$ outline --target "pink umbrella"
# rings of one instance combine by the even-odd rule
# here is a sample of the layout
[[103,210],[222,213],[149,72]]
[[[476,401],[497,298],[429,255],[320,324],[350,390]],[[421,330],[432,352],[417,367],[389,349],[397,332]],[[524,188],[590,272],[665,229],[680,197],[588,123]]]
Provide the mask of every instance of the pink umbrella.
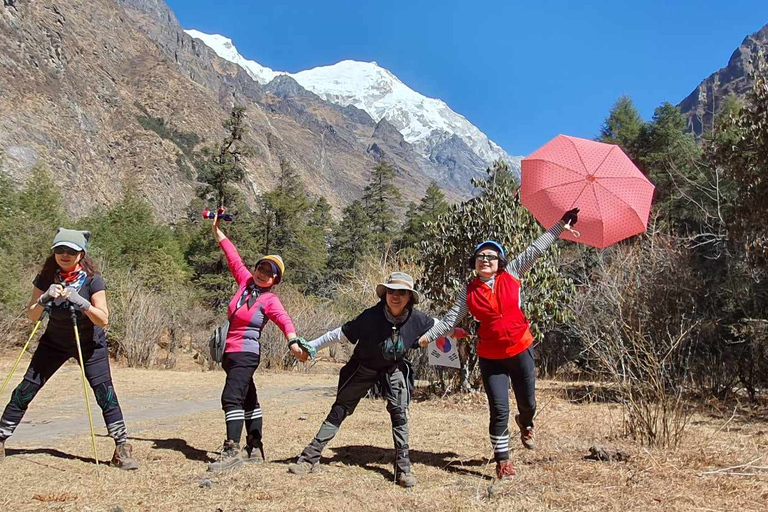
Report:
[[550,227],[560,219],[564,212],[575,207],[581,208],[576,229],[582,234],[578,237],[567,231],[561,237],[599,248],[604,248],[631,236],[645,232],[649,216],[654,186],[618,146],[569,136],[559,135],[522,161],[521,188],[521,202],[544,227]]

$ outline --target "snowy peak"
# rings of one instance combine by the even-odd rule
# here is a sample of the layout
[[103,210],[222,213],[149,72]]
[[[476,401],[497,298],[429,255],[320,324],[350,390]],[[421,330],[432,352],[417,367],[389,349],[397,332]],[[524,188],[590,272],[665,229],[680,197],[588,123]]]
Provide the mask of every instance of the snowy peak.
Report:
[[186,30],[187,34],[202,41],[224,59],[237,64],[244,68],[254,80],[265,85],[277,76],[286,74],[292,77],[303,87],[327,101],[343,106],[352,105],[366,112],[377,122],[385,119],[399,130],[407,142],[411,143],[422,155],[436,162],[435,150],[454,135],[458,136],[486,165],[497,159],[503,159],[515,168],[520,159],[511,157],[464,117],[450,109],[444,101],[427,97],[411,89],[387,69],[381,67],[375,62],[364,62],[344,60],[332,65],[319,67],[291,74],[270,69],[241,56],[230,39],[223,36],[206,34],[195,30]]
[[254,61],[245,59],[237,50],[231,39],[225,37],[217,34],[207,34],[194,30],[184,30],[187,34],[194,38],[201,40],[204,44],[210,48],[221,58],[241,66],[253,79],[262,84],[266,84],[279,75],[286,73],[276,72],[269,68],[262,66]]

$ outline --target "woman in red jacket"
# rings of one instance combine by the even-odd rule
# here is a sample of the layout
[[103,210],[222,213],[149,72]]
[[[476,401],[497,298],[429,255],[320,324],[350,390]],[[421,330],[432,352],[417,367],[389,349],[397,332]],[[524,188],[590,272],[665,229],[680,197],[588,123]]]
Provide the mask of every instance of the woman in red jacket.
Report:
[[535,392],[535,369],[532,345],[533,337],[521,305],[521,278],[550,245],[557,240],[565,227],[576,224],[579,209],[575,208],[565,213],[562,219],[508,264],[502,246],[494,241],[485,241],[476,246],[470,265],[476,272],[476,276],[459,294],[447,315],[420,339],[420,345],[425,346],[454,328],[469,312],[479,323],[477,349],[480,369],[490,408],[489,434],[494,453],[497,477],[501,479],[512,477],[515,473],[509,457],[509,381],[511,380],[519,412],[515,417],[523,445],[530,450],[535,448],[533,421],[536,409]]

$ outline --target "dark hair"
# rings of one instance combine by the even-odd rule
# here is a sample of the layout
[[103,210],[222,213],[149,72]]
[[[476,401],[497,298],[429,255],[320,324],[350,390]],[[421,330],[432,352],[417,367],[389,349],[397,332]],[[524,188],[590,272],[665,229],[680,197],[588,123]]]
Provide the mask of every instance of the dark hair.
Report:
[[[497,273],[500,273],[505,270],[508,264],[508,260],[500,255],[499,254],[498,264],[498,268]],[[468,262],[468,268],[471,270],[475,270],[475,265],[476,257],[477,253],[473,253]]]
[[[53,282],[55,277],[55,271],[57,270],[58,266],[55,259],[55,255],[53,253],[44,261],[40,275],[44,282]],[[79,263],[88,276],[92,276],[101,274],[96,265],[86,252],[83,255]]]

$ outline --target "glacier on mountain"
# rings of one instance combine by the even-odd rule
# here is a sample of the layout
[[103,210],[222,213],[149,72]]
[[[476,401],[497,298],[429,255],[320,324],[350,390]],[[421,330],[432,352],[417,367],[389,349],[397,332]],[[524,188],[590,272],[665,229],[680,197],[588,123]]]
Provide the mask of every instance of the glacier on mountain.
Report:
[[515,170],[519,170],[520,157],[512,157],[464,117],[450,109],[444,101],[424,96],[411,89],[390,72],[376,63],[345,60],[329,66],[324,66],[294,73],[275,71],[254,61],[246,59],[238,52],[231,39],[215,34],[208,34],[195,30],[184,30],[192,37],[200,40],[209,47],[220,57],[241,66],[255,80],[262,84],[268,83],[278,75],[289,75],[303,87],[327,101],[343,106],[352,105],[368,113],[377,122],[384,118],[401,132],[405,140],[413,145],[422,155],[429,158],[433,149],[452,135],[459,136],[479,158],[487,164],[502,158]]

